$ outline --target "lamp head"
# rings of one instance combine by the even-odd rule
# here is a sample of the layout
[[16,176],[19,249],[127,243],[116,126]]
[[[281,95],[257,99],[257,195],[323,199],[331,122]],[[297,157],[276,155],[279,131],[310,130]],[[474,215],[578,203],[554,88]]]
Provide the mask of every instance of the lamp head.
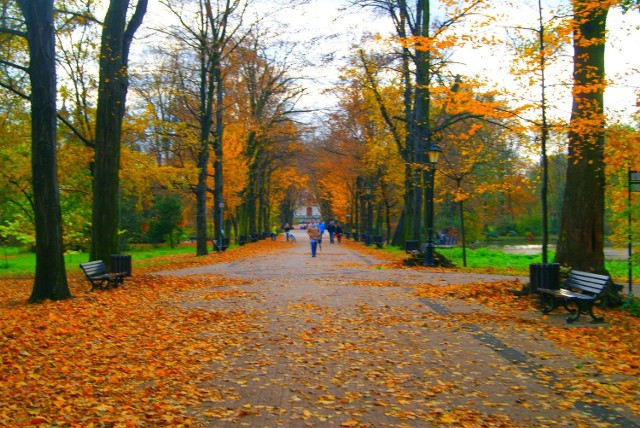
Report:
[[427,153],[430,164],[434,165],[435,166],[438,162],[440,155],[442,151],[436,143],[432,143]]

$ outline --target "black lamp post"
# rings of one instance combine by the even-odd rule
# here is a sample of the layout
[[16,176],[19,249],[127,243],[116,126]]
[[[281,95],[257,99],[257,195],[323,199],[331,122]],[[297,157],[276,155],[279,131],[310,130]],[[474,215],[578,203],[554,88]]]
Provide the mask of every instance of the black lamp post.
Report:
[[368,183],[365,187],[365,196],[364,196],[366,204],[365,211],[366,209],[366,219],[365,226],[366,230],[365,241],[365,245],[368,246],[370,245],[372,240],[371,233],[371,220],[372,214],[371,205],[372,191],[371,187]]
[[218,252],[222,252],[224,248],[223,243],[223,213],[225,205],[224,199],[219,202],[219,212],[220,216],[219,225],[219,231],[218,248]]
[[437,144],[432,143],[427,153],[429,162],[429,181],[427,189],[427,196],[426,200],[427,206],[427,242],[423,265],[425,266],[435,266],[434,255],[434,232],[433,228],[434,218],[434,190],[436,166],[442,151]]

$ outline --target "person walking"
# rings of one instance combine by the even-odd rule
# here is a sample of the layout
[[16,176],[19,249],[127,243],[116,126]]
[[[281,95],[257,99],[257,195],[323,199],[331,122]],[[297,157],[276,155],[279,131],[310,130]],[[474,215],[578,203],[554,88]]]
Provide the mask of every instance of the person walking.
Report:
[[318,239],[320,247],[322,244],[322,238],[325,231],[325,224],[321,219],[320,221],[317,226],[318,226],[319,230],[319,237]]
[[318,242],[320,239],[320,232],[319,228],[314,219],[312,219],[306,229],[308,235],[310,240],[311,250],[312,257],[316,257],[316,253]]
[[277,225],[273,225],[271,233],[271,238],[274,242],[276,240],[278,233],[278,229]]
[[339,222],[336,222],[335,227],[335,236],[338,243],[339,245],[341,242],[341,238],[343,231],[342,232],[342,227]]
[[334,238],[336,231],[335,221],[330,221],[329,224],[326,229],[329,235],[330,240],[330,244],[334,244]]

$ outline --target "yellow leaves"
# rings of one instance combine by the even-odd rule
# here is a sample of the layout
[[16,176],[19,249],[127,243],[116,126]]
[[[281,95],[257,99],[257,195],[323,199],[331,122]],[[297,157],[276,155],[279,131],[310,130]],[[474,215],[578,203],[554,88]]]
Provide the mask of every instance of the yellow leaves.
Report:
[[441,423],[450,424],[459,422],[457,418],[453,417],[453,416],[448,414],[444,414],[444,415],[440,417],[439,422]]
[[207,301],[215,299],[218,300],[247,296],[248,294],[247,292],[235,290],[231,290],[227,291],[220,291],[210,292],[201,297]]
[[318,398],[317,403],[320,404],[326,405],[330,404],[334,404],[336,400],[336,397],[332,395],[323,395]]

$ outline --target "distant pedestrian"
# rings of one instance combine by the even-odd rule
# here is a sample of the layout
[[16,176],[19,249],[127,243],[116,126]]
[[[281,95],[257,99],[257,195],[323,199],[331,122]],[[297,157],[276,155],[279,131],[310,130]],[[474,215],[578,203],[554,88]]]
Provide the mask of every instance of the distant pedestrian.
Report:
[[336,222],[335,227],[335,236],[338,243],[339,245],[341,242],[341,238],[343,231],[342,232],[342,227],[339,222]]
[[330,221],[329,224],[326,229],[329,235],[330,240],[330,244],[334,244],[334,238],[336,231],[335,221]]
[[271,233],[271,238],[274,242],[276,240],[278,232],[278,228],[277,225],[273,225]]
[[287,223],[285,223],[284,228],[286,239],[287,243],[290,239],[290,234],[291,226]]
[[316,257],[316,253],[318,242],[320,239],[320,232],[319,228],[314,219],[312,219],[306,229],[308,235],[310,240],[311,250],[312,257]]
[[321,219],[320,221],[317,226],[318,226],[319,230],[319,243],[321,246],[322,242],[322,238],[325,231],[325,224]]

